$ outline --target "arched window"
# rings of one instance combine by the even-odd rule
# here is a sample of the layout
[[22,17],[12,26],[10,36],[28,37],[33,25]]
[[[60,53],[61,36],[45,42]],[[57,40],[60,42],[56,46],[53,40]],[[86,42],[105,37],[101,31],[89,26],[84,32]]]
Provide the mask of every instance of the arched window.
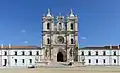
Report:
[[47,23],[47,29],[50,29],[50,23]]
[[71,23],[71,30],[73,30],[73,23]]
[[50,40],[51,39],[47,38],[47,44],[50,44]]

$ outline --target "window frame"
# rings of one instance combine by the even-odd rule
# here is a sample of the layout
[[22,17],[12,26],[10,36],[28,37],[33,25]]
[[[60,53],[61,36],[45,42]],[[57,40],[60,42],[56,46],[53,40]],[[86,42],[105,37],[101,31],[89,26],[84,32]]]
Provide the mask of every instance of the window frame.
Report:
[[25,55],[25,51],[22,51],[22,55]]
[[25,63],[25,59],[22,59],[22,63]]
[[32,51],[29,51],[29,55],[32,55]]
[[98,55],[98,52],[97,50],[95,55],[99,56]]
[[6,56],[7,55],[7,51],[4,51],[4,55]]
[[36,51],[36,55],[39,55],[39,51]]
[[116,63],[116,59],[114,59],[114,63]]
[[103,63],[106,63],[106,61],[107,60],[103,59]]
[[98,63],[98,59],[96,59],[96,63]]
[[32,59],[29,59],[29,63],[31,64],[32,63]]
[[106,55],[106,51],[103,51],[103,55],[105,56]]
[[113,55],[116,56],[116,51],[113,51]]
[[81,55],[84,56],[84,51],[81,51]]
[[17,62],[17,59],[14,59],[16,65]]
[[88,63],[91,63],[91,59],[88,59]]
[[88,51],[88,55],[91,56],[91,51]]
[[14,51],[14,55],[17,56],[17,54],[18,56],[17,51]]

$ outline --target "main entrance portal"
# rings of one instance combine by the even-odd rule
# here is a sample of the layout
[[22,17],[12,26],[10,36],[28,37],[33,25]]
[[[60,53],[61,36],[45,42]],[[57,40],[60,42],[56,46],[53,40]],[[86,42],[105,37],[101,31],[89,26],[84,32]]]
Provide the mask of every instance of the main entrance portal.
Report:
[[63,55],[60,51],[57,55],[57,62],[63,62]]

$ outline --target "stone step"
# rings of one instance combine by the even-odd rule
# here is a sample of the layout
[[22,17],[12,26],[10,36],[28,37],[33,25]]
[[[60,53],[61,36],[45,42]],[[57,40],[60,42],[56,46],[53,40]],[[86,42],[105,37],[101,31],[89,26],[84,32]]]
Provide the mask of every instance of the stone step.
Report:
[[70,62],[59,62],[45,61],[47,62],[44,61],[42,62],[40,62],[36,63],[36,66],[39,67],[43,66],[50,67],[63,67],[72,66],[75,67],[73,66],[77,67],[84,66],[84,64],[80,62],[71,62],[73,64],[71,65]]
[[75,62],[71,65],[76,67],[85,66],[84,63],[80,62]]

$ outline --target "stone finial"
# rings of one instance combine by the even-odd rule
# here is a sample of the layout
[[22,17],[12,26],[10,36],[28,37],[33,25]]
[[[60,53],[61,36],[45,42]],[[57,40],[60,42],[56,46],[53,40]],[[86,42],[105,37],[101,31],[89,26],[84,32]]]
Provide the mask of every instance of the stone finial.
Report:
[[59,16],[61,16],[61,13],[59,13]]
[[70,16],[74,16],[72,9],[70,11]]
[[51,16],[50,9],[48,7],[48,11],[47,16]]

